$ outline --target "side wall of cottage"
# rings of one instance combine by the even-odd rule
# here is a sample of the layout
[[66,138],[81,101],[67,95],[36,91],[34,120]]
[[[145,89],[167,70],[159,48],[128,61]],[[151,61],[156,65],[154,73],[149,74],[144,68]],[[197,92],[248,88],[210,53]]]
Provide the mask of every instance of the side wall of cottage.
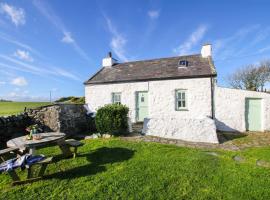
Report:
[[242,132],[246,131],[245,114],[245,98],[258,98],[262,99],[262,131],[270,130],[270,94],[259,92],[234,89],[219,87],[215,87],[215,111],[216,125],[218,130],[223,131]]

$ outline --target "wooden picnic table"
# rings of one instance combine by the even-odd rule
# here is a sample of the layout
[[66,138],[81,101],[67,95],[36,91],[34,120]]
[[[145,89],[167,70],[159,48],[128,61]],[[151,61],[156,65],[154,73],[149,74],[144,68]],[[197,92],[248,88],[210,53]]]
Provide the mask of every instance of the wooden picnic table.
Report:
[[7,146],[9,147],[23,149],[21,150],[28,149],[30,154],[35,154],[35,152],[36,148],[49,145],[50,144],[57,144],[60,148],[64,156],[69,157],[67,156],[72,156],[72,153],[69,148],[65,143],[65,139],[66,135],[65,133],[57,132],[48,132],[44,133],[39,133],[39,136],[42,138],[38,140],[27,140],[27,137],[25,136],[18,137],[10,140],[7,142]]

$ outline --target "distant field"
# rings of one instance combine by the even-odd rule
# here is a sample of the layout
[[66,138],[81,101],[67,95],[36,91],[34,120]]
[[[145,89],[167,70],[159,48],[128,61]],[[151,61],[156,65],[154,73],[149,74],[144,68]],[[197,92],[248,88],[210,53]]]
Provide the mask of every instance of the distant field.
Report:
[[47,105],[51,104],[48,102],[0,102],[0,116],[4,116],[8,115],[17,114],[23,111],[25,107],[29,108],[33,108],[41,106]]

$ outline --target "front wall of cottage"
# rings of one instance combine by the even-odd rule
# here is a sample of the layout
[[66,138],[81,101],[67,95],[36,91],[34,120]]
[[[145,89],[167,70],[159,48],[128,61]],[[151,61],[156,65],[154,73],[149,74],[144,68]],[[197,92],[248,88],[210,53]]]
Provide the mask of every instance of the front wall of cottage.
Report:
[[245,110],[245,98],[258,98],[262,99],[262,130],[270,130],[270,94],[258,92],[235,89],[216,87],[215,90],[215,109],[216,125],[218,130],[225,131],[230,131],[234,132],[237,131],[242,132],[246,131]]
[[110,84],[90,85],[86,85],[85,90],[85,98],[87,104],[91,111],[96,112],[98,108],[104,106],[104,105],[112,103],[112,93],[121,92],[121,103],[128,106],[129,108],[129,116],[132,122],[134,122],[136,117],[136,102],[135,97],[136,91],[148,91],[148,82],[136,82],[132,83],[124,83]]
[[[174,118],[191,119],[189,118],[200,119],[211,115],[211,85],[210,78],[196,78],[192,79],[167,80],[143,82],[121,83],[110,84],[88,85],[85,88],[85,92],[86,102],[92,111],[96,111],[101,106],[111,103],[112,99],[112,92],[121,92],[121,103],[126,105],[130,108],[129,116],[132,122],[136,122],[136,96],[135,98],[136,91],[148,91],[148,104],[149,118]],[[183,89],[187,90],[187,110],[176,111],[175,106],[175,89]]]

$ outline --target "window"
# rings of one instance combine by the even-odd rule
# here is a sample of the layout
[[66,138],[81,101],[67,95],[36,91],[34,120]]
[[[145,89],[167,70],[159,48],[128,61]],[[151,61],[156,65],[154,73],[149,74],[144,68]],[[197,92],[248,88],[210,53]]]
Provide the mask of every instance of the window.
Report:
[[182,67],[187,67],[189,63],[188,62],[187,60],[180,60],[179,62],[179,66]]
[[182,90],[176,90],[176,110],[187,110],[187,91],[185,90],[180,89]]
[[112,93],[112,103],[122,104],[121,103],[121,93]]

